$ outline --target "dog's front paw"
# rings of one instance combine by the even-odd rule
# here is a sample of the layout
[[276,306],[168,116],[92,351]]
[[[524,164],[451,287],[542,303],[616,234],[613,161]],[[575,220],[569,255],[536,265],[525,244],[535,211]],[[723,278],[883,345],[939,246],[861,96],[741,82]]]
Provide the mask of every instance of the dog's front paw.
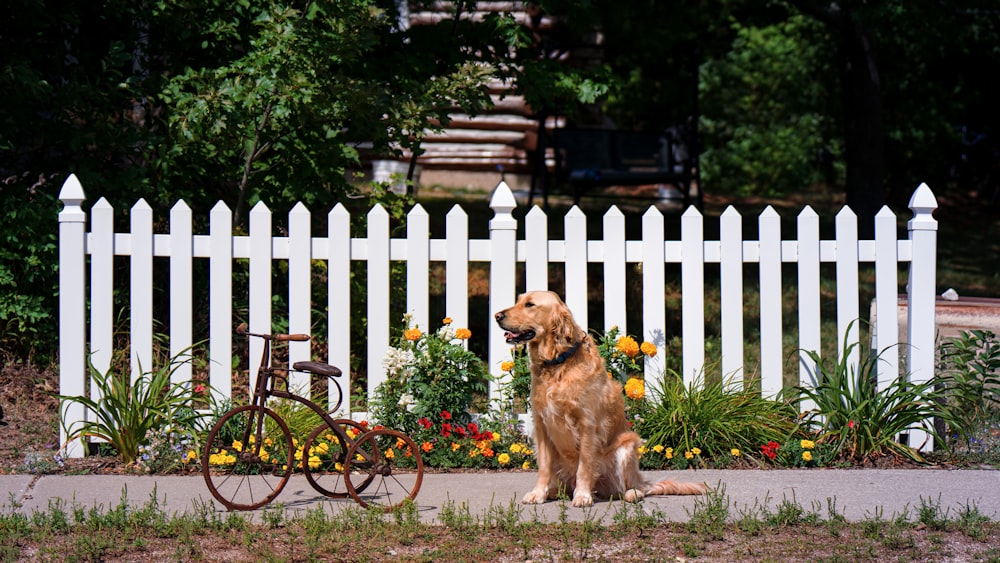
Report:
[[645,495],[644,492],[638,489],[630,489],[625,492],[623,497],[626,502],[632,503],[637,502],[643,499]]
[[522,504],[542,504],[546,502],[547,497],[545,490],[540,491],[536,489],[526,494],[522,499]]
[[593,505],[593,499],[591,493],[579,492],[574,495],[572,503],[573,507],[588,507]]

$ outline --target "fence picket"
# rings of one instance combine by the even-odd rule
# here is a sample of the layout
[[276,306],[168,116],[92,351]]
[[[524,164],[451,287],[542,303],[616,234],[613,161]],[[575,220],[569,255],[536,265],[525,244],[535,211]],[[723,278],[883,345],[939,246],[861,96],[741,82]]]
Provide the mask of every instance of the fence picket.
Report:
[[734,207],[730,206],[720,215],[720,305],[721,327],[721,372],[724,379],[731,382],[740,389],[744,378],[744,340],[743,289],[744,271],[742,217]]
[[526,282],[525,291],[538,290],[547,290],[549,286],[548,274],[549,258],[548,218],[541,208],[533,206],[526,216],[524,254]]
[[452,318],[455,327],[469,327],[469,302],[468,298],[469,278],[469,238],[468,215],[457,203],[449,212],[446,219],[446,256],[445,260],[446,276],[446,293],[445,314]]
[[[288,310],[287,314],[288,324],[288,332],[311,334],[312,292],[311,279],[312,246],[311,233],[311,213],[300,201],[290,210],[288,218]],[[288,343],[288,365],[311,359],[311,346],[309,341],[293,341]],[[308,374],[297,372],[289,373],[289,388],[308,395],[310,391],[310,379]]]
[[837,255],[836,260],[837,306],[838,354],[852,346],[846,359],[849,369],[857,370],[860,352],[857,345],[860,341],[858,316],[859,310],[858,285],[859,278],[857,217],[850,208],[845,207],[836,215],[836,237]]
[[[92,231],[89,245],[91,257],[90,266],[91,282],[90,293],[91,299],[90,320],[90,360],[95,369],[105,375],[111,367],[113,349],[114,327],[113,281],[114,275],[114,210],[104,197],[96,202],[91,211],[92,221]],[[102,395],[95,381],[91,381],[91,397],[98,401]]]
[[192,323],[193,301],[193,235],[191,210],[184,201],[178,201],[170,211],[170,248],[169,269],[171,297],[170,301],[169,344],[170,357],[178,362],[171,376],[171,381],[176,384],[190,382],[192,374],[191,357],[191,347],[193,343]]
[[[274,244],[272,240],[272,213],[263,202],[259,202],[249,212],[249,327],[251,332],[260,333],[270,333],[272,325],[272,268]],[[249,339],[249,363],[251,367],[249,375],[249,388],[251,393],[255,387],[257,374],[252,367],[256,365],[263,353],[263,342],[258,339]]]
[[232,397],[232,337],[234,328],[232,324],[233,314],[232,308],[233,298],[233,240],[232,211],[223,203],[219,202],[210,211],[210,223],[209,244],[210,248],[209,269],[209,384],[216,401]]
[[[891,381],[899,377],[899,330],[897,322],[898,294],[898,248],[896,230],[896,217],[888,207],[884,207],[876,214],[875,222],[876,257],[875,264],[875,325],[871,327],[873,351],[882,355],[877,366],[879,390],[885,389]],[[878,323],[877,319],[887,319]]]
[[390,319],[389,299],[390,295],[390,237],[388,212],[381,205],[377,205],[368,213],[367,263],[368,267],[367,302],[368,321],[367,326],[368,345],[367,354],[369,361],[367,367],[369,396],[373,393],[386,377],[381,361],[389,346],[389,323],[396,319]]
[[605,214],[603,220],[603,254],[601,258],[603,265],[604,295],[604,328],[606,332],[613,326],[619,326],[623,333],[627,331],[626,314],[627,309],[626,298],[626,258],[625,219],[624,215],[616,206],[612,206]]
[[131,379],[134,383],[142,374],[143,370],[153,370],[153,336],[152,332],[153,320],[152,302],[153,278],[153,223],[152,208],[141,198],[131,209],[131,226],[130,241],[131,245],[130,292],[130,323]]
[[759,216],[759,240],[760,320],[760,368],[762,396],[775,398],[783,387],[783,364],[782,337],[783,333],[782,314],[781,232],[780,217],[772,206],[768,206]]
[[644,356],[644,372],[648,381],[647,386],[655,397],[655,390],[662,384],[666,339],[666,315],[664,290],[665,284],[665,264],[666,244],[664,240],[664,218],[662,212],[651,206],[642,217],[642,265],[643,325],[642,329],[643,339],[653,343],[657,348],[657,353],[654,357]]
[[688,385],[703,377],[705,350],[704,338],[705,334],[704,277],[705,266],[704,219],[696,207],[691,206],[683,214],[681,220],[682,263],[681,268],[682,316],[683,380]]
[[565,279],[565,292],[564,299],[566,304],[573,314],[580,326],[589,327],[588,302],[589,283],[588,276],[589,247],[587,233],[587,218],[579,207],[573,206],[566,215],[564,219],[565,229],[564,251]]
[[[352,244],[350,230],[351,215],[342,204],[338,203],[328,214],[328,295],[327,316],[329,336],[328,341],[328,362],[342,370],[343,374],[339,381],[343,402],[337,412],[338,416],[345,417],[349,415],[349,397],[353,384],[351,374],[351,302],[352,296],[351,281]],[[332,401],[336,401],[334,389],[338,383],[331,380],[328,384],[328,398]]]
[[421,204],[416,204],[407,216],[406,229],[407,233],[406,266],[406,289],[407,311],[412,317],[412,323],[426,331],[435,330],[438,326],[440,319],[435,319],[435,325],[431,326],[429,314],[429,220],[427,213]]
[[[800,386],[815,386],[818,382],[818,364],[808,356],[808,352],[820,353],[821,347],[820,267],[819,217],[811,207],[806,206],[797,218],[797,272],[799,336],[798,345],[799,373],[798,382]],[[803,411],[810,409],[815,405],[807,398],[800,407]]]

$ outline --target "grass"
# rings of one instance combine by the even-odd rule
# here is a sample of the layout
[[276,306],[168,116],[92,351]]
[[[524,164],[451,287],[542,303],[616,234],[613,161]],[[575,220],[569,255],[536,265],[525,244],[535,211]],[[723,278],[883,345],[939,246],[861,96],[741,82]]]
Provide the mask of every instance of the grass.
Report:
[[106,508],[52,502],[46,510],[25,514],[18,506],[0,505],[0,561],[36,560],[40,561],[227,560],[456,561],[675,560],[679,557],[708,561],[751,560],[768,561],[941,561],[945,560],[1000,561],[1000,524],[983,516],[972,503],[953,511],[942,510],[939,501],[921,499],[919,510],[887,515],[877,508],[859,522],[849,524],[836,508],[836,499],[828,499],[825,516],[818,506],[807,508],[787,497],[773,507],[769,498],[736,512],[724,487],[718,487],[694,504],[687,523],[669,522],[661,512],[646,512],[641,505],[609,504],[610,519],[596,509],[578,523],[567,520],[568,500],[558,500],[565,508],[553,522],[544,520],[515,503],[492,505],[479,514],[451,501],[442,506],[436,524],[422,523],[415,504],[391,514],[351,507],[334,517],[319,507],[292,515],[279,505],[269,508],[255,521],[243,513],[219,513],[211,505],[197,504],[182,514],[166,514],[153,492],[144,505],[128,505],[123,495],[120,503]]

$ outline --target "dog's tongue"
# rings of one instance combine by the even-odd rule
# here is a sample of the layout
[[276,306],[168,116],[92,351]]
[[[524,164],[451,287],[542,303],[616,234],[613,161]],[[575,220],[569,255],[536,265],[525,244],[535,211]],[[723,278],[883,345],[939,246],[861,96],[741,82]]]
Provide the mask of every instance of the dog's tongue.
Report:
[[510,340],[516,338],[520,336],[520,333],[513,332],[509,331],[506,331],[504,337],[505,335],[505,339]]

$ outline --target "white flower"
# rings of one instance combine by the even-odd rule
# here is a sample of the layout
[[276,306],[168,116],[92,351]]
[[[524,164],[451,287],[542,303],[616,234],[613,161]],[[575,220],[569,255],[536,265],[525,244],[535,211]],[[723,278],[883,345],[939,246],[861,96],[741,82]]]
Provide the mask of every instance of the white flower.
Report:
[[407,410],[412,412],[415,406],[415,400],[413,396],[408,393],[403,393],[400,398],[398,404]]
[[399,375],[410,371],[415,360],[413,351],[389,347],[381,363],[388,374]]

